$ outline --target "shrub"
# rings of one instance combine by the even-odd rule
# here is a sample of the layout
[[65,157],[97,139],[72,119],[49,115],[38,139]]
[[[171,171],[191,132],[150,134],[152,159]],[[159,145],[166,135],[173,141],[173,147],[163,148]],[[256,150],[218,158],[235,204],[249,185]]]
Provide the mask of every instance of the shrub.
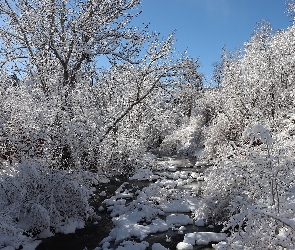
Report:
[[[19,243],[24,240],[22,235],[35,236],[44,231],[55,233],[56,232],[69,232],[73,232],[77,227],[81,227],[91,214],[91,209],[88,203],[91,185],[95,180],[89,173],[83,172],[75,172],[68,170],[55,170],[43,167],[35,161],[28,160],[19,164],[13,165],[7,165],[1,169],[0,178],[0,204],[1,216],[5,220],[1,220],[0,235],[13,235],[17,238],[11,240]],[[4,246],[7,242],[5,243],[3,238],[0,238],[0,245]]]

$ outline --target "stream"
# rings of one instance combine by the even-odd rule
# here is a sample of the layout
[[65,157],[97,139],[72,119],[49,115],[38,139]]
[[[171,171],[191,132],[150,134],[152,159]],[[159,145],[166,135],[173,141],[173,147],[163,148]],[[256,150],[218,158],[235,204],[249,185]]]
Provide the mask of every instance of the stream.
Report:
[[[42,239],[42,241],[36,249],[41,250],[92,250],[100,246],[100,242],[107,237],[113,228],[112,218],[104,205],[105,210],[98,212],[100,220],[96,222],[87,221],[84,228],[76,230],[76,232],[71,234],[57,234],[53,237]],[[154,174],[164,176],[167,180],[175,178],[172,173],[181,172],[180,178],[189,177],[186,184],[175,187],[180,192],[184,192],[193,197],[198,198],[201,192],[202,185],[204,181],[203,172],[205,168],[210,164],[196,164],[195,160],[183,157],[176,157],[159,157],[154,160],[157,167],[153,171]],[[101,183],[97,186],[93,196],[90,201],[91,205],[97,209],[102,205],[105,199],[110,199],[115,193],[118,188],[123,185],[127,189],[136,191],[142,189],[150,185],[156,180],[131,180],[121,176],[110,178],[110,183]],[[183,241],[185,233],[202,232],[220,232],[221,228],[213,227],[198,227],[194,223],[185,226],[186,231],[182,234],[170,227],[167,231],[149,234],[144,240],[149,243],[148,249],[152,249],[153,243],[159,243],[163,246],[171,250],[175,249],[178,243]],[[166,212],[158,217],[163,219],[172,214],[184,214],[191,217],[193,215],[189,212]],[[195,245],[193,249],[202,249],[206,250],[213,249],[211,244],[207,245]],[[115,249],[119,244],[114,244],[110,247]],[[162,169],[166,165],[166,172]]]

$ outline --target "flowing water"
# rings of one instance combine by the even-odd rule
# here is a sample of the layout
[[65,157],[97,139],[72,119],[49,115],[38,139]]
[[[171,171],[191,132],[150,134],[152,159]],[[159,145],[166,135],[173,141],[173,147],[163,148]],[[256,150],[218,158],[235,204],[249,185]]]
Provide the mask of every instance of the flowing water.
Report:
[[[108,236],[113,227],[112,223],[112,219],[107,211],[105,210],[98,215],[102,218],[98,223],[87,222],[85,228],[77,230],[72,234],[57,234],[54,236],[49,238],[43,239],[41,244],[37,248],[37,250],[92,250],[99,246],[99,244],[104,238]],[[156,159],[156,164],[159,166],[169,164],[171,173],[176,170],[186,171],[188,176],[197,175],[200,177],[196,178],[190,178],[191,181],[186,185],[182,186],[176,188],[188,191],[193,196],[197,197],[200,195],[203,182],[202,173],[207,166],[210,165],[202,164],[196,167],[194,159],[175,157],[160,157]],[[104,183],[97,185],[95,194],[99,194],[101,191],[105,191],[105,196],[94,195],[91,200],[91,204],[97,209],[106,198],[112,197],[119,186],[127,181],[131,187],[136,187],[140,190],[144,187],[146,187],[151,183],[147,181],[129,180],[124,177],[115,177],[110,179],[110,183]],[[168,231],[152,234],[143,239],[150,244],[149,250],[154,243],[159,243],[171,250],[176,249],[177,243],[183,241],[184,234],[179,234],[176,230],[169,229]],[[186,231],[183,233],[200,232],[219,232],[221,228],[214,228],[200,227],[193,225],[186,225]],[[213,249],[210,244],[205,246],[194,246],[194,249]],[[171,213],[166,213],[160,218],[164,219]],[[189,213],[174,213],[172,214],[186,214],[190,216],[193,214]],[[166,241],[167,237],[171,238],[169,242]]]

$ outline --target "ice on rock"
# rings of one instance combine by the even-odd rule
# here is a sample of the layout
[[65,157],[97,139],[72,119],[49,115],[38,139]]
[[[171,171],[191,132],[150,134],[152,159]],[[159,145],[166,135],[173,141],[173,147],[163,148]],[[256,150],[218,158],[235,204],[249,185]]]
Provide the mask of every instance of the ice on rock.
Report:
[[194,165],[190,162],[188,162],[185,164],[186,165],[184,166],[189,168],[193,166]]
[[198,160],[195,164],[195,167],[200,167],[204,166],[204,163],[202,162],[198,162]]
[[200,173],[194,172],[193,172],[190,174],[191,178],[197,179],[200,175],[198,174]]
[[167,234],[166,236],[166,242],[171,242],[171,236],[170,238]]
[[108,248],[109,248],[111,244],[109,242],[105,242],[102,246],[103,249]]
[[117,195],[117,198],[120,198],[129,199],[133,197],[133,194],[128,192],[126,189],[124,192]]

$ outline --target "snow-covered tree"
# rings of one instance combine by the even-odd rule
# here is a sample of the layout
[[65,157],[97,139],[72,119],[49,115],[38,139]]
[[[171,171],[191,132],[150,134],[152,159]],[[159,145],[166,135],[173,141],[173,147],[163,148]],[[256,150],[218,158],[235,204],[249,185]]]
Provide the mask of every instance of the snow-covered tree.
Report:
[[136,62],[141,47],[148,37],[144,31],[127,26],[133,17],[132,11],[140,2],[136,0],[108,1],[49,1],[25,1],[21,0],[12,2],[4,0],[0,3],[1,17],[3,24],[0,31],[1,35],[1,66],[8,66],[14,72],[23,75],[30,75],[46,94],[51,93],[51,83],[61,85],[67,92],[72,89],[84,78],[91,82],[95,62],[99,59],[99,55],[106,55],[113,63],[120,61]]

